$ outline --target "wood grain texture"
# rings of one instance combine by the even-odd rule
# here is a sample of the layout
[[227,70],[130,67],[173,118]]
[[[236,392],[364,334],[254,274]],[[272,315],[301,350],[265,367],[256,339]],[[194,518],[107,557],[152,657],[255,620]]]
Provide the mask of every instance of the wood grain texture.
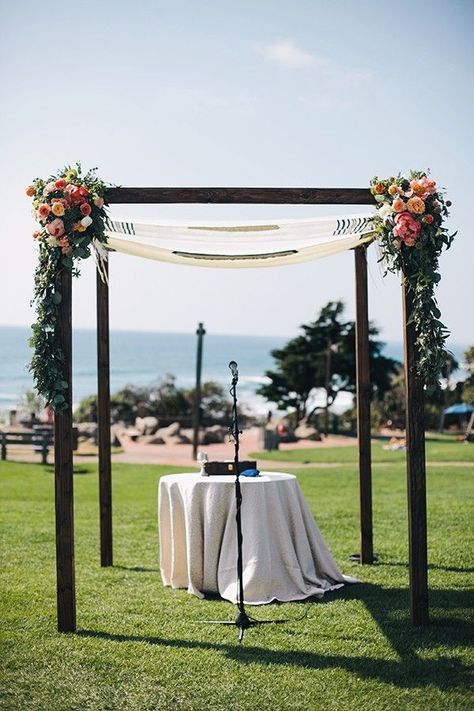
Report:
[[110,204],[165,203],[224,203],[257,204],[325,204],[374,205],[375,201],[368,188],[290,188],[210,187],[116,187],[107,189],[105,196],[106,202]]
[[56,555],[57,581],[57,624],[59,632],[71,632],[76,630],[75,562],[74,553],[73,468],[72,413],[72,278],[69,269],[63,269],[58,277],[58,289],[62,296],[62,300],[58,306],[58,317],[55,336],[64,354],[63,378],[68,384],[67,398],[69,403],[66,409],[55,414],[54,423],[55,489]]
[[[113,565],[112,507],[111,439],[110,416],[110,388],[109,323],[109,289],[108,284],[103,282],[98,269],[96,276],[97,288],[97,362],[98,384],[98,400],[97,417],[98,421],[99,479],[100,540],[100,554],[101,566],[105,567]],[[103,268],[104,273],[108,276],[108,263],[104,261]]]
[[403,281],[402,288],[406,405],[407,482],[408,502],[410,602],[412,624],[418,626],[429,625],[427,554],[427,522],[426,499],[425,447],[424,406],[424,396],[422,380],[416,375],[415,367],[417,356],[415,324],[409,323],[413,308],[412,294]]
[[371,446],[370,393],[369,323],[368,314],[368,297],[366,248],[362,246],[354,249],[355,261],[356,310],[356,377],[357,387],[356,392],[357,414],[359,480],[360,518],[360,563],[365,564],[370,564],[374,562],[373,545],[372,500]]

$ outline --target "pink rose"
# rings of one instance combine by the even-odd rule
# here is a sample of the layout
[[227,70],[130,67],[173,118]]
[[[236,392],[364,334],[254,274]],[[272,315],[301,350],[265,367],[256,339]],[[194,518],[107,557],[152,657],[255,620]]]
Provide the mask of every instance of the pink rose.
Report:
[[415,219],[412,216],[409,212],[401,212],[395,218],[395,226],[393,229],[394,236],[404,242],[409,246],[412,246],[418,237],[421,230],[421,224]]
[[88,202],[84,202],[80,207],[80,211],[83,216],[87,216],[91,214],[92,209],[89,203]]
[[65,231],[63,219],[57,218],[47,224],[47,229],[51,236],[58,238],[63,236]]

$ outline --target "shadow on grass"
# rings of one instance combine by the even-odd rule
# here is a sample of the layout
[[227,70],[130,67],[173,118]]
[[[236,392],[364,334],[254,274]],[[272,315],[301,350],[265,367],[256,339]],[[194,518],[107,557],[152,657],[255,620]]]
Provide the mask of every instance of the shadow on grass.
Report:
[[150,568],[139,566],[112,565],[114,569],[124,570],[134,572],[159,572],[159,568]]
[[[115,643],[130,642],[145,643],[161,647],[220,651],[229,658],[247,664],[298,666],[315,669],[344,669],[360,678],[376,680],[403,688],[420,688],[431,686],[441,689],[470,688],[470,667],[449,654],[440,652],[437,658],[423,659],[419,652],[464,644],[473,636],[474,625],[465,618],[466,609],[472,605],[473,594],[469,591],[437,590],[431,591],[430,602],[432,609],[456,610],[456,615],[443,617],[435,616],[431,625],[424,628],[413,628],[407,616],[408,594],[407,589],[382,589],[373,585],[362,584],[344,588],[337,598],[362,601],[398,655],[399,660],[389,660],[377,657],[334,654],[322,654],[317,652],[276,650],[255,646],[207,642],[188,639],[170,639],[152,636],[120,634],[97,630],[78,630],[77,636],[96,638]],[[332,601],[327,599],[319,602],[311,601],[304,604],[328,604]],[[246,642],[252,636],[249,630]],[[315,635],[315,648],[319,641]],[[325,646],[328,640],[325,636]]]
[[[437,570],[445,572],[466,573],[474,573],[474,567],[463,567],[445,566],[437,564],[428,564],[428,571],[433,570]],[[408,565],[406,562],[398,561],[385,561],[377,561],[373,564],[376,566],[400,567],[408,570]]]

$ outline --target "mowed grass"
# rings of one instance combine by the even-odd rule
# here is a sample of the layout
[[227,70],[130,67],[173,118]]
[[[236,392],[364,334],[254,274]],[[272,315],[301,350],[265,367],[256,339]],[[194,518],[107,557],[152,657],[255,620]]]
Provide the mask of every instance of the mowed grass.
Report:
[[[250,455],[262,460],[286,461],[297,463],[357,463],[358,452],[356,444],[339,447],[328,447],[315,443],[314,448],[296,449],[285,449],[284,443],[279,450],[267,452],[257,452]],[[432,437],[426,439],[426,457],[428,461],[437,462],[468,462],[474,464],[474,444],[456,441],[454,437],[449,439],[442,437]],[[390,450],[385,448],[389,445],[388,440],[372,440],[372,462],[377,463],[392,463],[405,462],[406,452],[402,450]]]
[[31,464],[1,463],[1,697],[1,708],[10,711],[145,711],[169,709],[243,711],[391,709],[471,709],[473,700],[469,690],[473,623],[472,495],[474,467],[428,466],[428,493],[431,626],[413,629],[409,617],[405,469],[403,463],[374,467],[374,533],[378,564],[361,567],[347,561],[358,548],[357,468],[349,464],[338,469],[321,467],[297,471],[299,482],[324,535],[343,571],[359,578],[361,583],[328,595],[325,600],[251,608],[255,618],[288,620],[282,624],[251,628],[239,647],[234,627],[200,624],[202,619],[234,619],[235,608],[222,600],[202,600],[162,586],[158,569],[156,500],[158,479],[172,468],[143,465],[114,465],[114,566],[99,568],[97,482],[96,467],[81,463],[76,467],[75,484],[77,608],[77,634],[58,634],[55,619],[55,560],[52,468]]

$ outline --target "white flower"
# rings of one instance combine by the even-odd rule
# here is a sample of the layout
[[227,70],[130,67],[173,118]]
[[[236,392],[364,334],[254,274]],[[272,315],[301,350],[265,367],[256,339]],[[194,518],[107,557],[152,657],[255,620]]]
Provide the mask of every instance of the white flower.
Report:
[[385,222],[393,212],[393,209],[391,205],[387,203],[386,202],[383,206],[378,209],[378,214]]
[[57,238],[53,236],[49,236],[46,240],[46,242],[49,246],[53,247],[57,247],[58,246],[58,242]]
[[50,193],[54,191],[56,188],[55,189],[55,184],[54,182],[50,182],[46,184],[43,191],[43,195],[46,196]]
[[80,221],[82,226],[86,228],[90,226],[91,225],[93,221],[91,217],[89,216],[85,216]]

